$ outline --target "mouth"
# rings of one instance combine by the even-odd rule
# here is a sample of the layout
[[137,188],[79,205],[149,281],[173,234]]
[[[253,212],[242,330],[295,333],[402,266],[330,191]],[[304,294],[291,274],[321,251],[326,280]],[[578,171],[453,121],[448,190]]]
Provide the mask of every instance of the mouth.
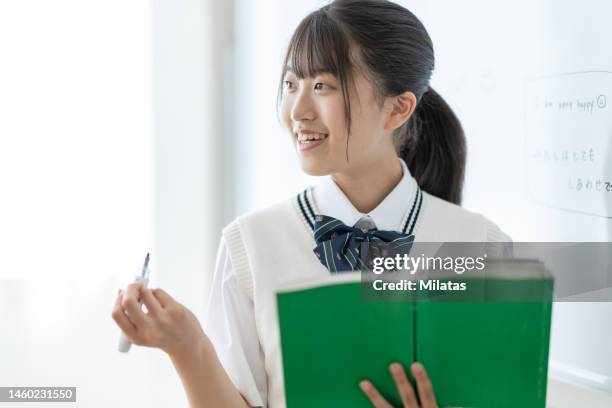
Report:
[[294,134],[295,139],[296,137],[297,144],[300,151],[309,150],[318,146],[325,142],[330,134],[325,133],[305,132],[299,132]]

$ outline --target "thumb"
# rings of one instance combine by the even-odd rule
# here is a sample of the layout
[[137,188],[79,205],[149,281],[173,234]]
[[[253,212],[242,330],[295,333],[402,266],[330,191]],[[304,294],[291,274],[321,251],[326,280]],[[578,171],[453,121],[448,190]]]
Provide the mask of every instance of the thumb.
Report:
[[161,306],[165,308],[169,306],[171,304],[176,302],[167,292],[160,288],[157,288],[152,290],[152,292],[155,297],[161,305]]

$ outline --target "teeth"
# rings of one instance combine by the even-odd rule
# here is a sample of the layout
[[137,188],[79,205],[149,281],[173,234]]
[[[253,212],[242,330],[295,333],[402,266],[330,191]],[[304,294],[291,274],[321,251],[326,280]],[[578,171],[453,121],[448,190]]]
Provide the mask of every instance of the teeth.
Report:
[[307,142],[311,140],[320,140],[325,138],[328,136],[325,134],[320,133],[310,134],[298,133],[298,138],[297,136],[298,141],[303,142]]

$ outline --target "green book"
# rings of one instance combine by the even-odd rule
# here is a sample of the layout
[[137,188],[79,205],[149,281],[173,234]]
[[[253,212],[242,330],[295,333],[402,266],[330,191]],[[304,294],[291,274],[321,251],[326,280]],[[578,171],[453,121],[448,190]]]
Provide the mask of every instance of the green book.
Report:
[[363,298],[363,287],[358,273],[343,273],[316,280],[296,282],[278,290],[277,299],[287,408],[314,407],[372,407],[358,385],[360,380],[368,378],[391,404],[401,407],[401,401],[388,367],[391,362],[402,362],[413,385],[414,381],[409,371],[412,362],[419,361],[424,365],[432,382],[439,407],[545,408],[553,278],[540,261],[531,260],[488,260],[485,277],[454,276],[452,280],[466,282],[474,288],[468,301],[460,299],[465,295],[452,292],[431,291],[413,301],[371,301]]

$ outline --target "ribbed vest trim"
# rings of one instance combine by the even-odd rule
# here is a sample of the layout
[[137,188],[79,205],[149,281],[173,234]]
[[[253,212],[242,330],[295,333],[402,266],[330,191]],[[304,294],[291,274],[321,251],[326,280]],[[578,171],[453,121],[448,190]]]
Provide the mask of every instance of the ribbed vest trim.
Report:
[[313,187],[309,187],[298,194],[295,199],[291,199],[292,205],[298,216],[307,229],[307,230],[312,231],[314,227],[315,218],[319,211],[318,210],[312,193]]
[[249,299],[253,300],[253,279],[248,257],[243,240],[238,218],[223,229],[222,233],[227,247],[231,264],[240,286]]
[[[309,187],[296,195],[292,202],[293,206],[299,217],[308,230],[314,230],[319,212],[312,193],[313,188]],[[417,184],[416,193],[412,204],[406,212],[403,218],[398,230],[405,234],[411,235],[419,219],[419,216],[423,202],[423,196],[422,191]]]

